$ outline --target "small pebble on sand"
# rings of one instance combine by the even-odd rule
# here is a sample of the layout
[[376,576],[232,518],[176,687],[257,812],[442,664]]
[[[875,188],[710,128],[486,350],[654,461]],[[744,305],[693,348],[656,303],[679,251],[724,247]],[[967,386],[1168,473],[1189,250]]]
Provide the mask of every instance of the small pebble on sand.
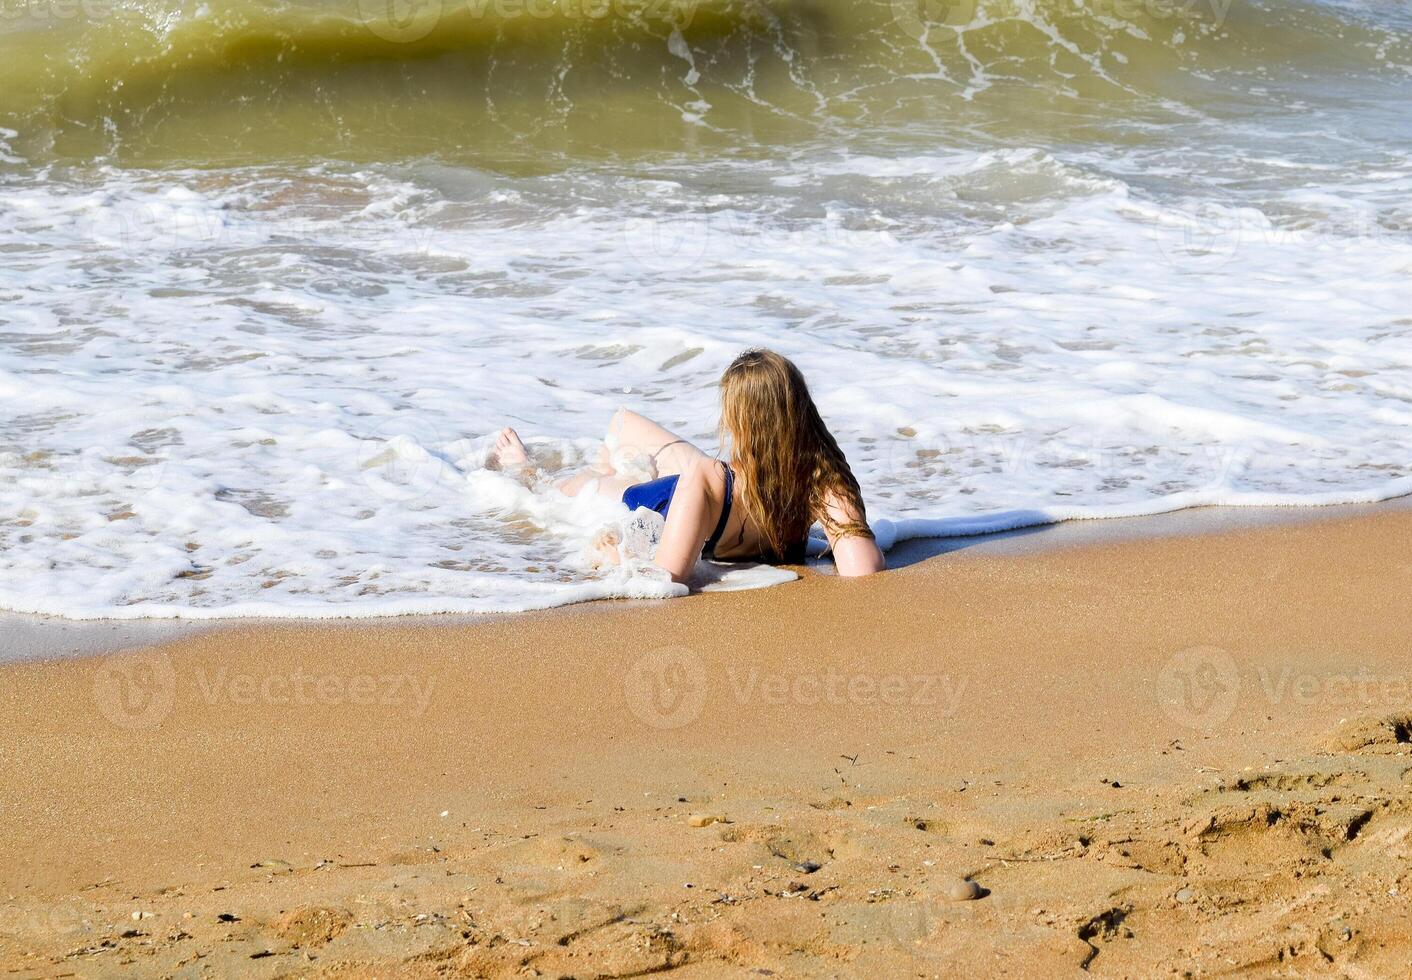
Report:
[[982,889],[976,882],[968,879],[955,879],[943,885],[942,894],[948,901],[958,902],[974,900],[981,897]]

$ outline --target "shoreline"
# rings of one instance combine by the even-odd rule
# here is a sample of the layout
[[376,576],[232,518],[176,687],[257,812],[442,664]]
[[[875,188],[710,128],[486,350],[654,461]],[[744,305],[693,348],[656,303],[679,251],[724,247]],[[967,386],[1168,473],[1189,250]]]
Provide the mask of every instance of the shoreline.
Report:
[[[1296,507],[1196,507],[1151,516],[1074,520],[973,536],[910,539],[897,544],[887,555],[890,572],[947,554],[1022,556],[1105,544],[1183,536],[1208,536],[1266,527],[1342,520],[1412,509],[1412,494],[1375,503]],[[77,620],[0,611],[0,666],[23,661],[99,656],[121,650],[153,646],[205,633],[254,628],[333,628],[353,624],[409,624],[453,628],[498,620],[575,614],[586,610],[640,605],[649,608],[667,600],[600,600],[525,612],[473,615],[437,614],[319,620],[242,618],[193,620],[171,618],[132,620]],[[803,576],[834,574],[828,562],[801,569]]]
[[[1018,975],[1141,974],[1160,961],[1209,972],[1391,972],[1405,964],[1410,820],[1404,809],[1412,697],[1405,619],[1412,513],[1404,508],[1353,518],[1009,555],[972,550],[964,560],[919,562],[864,581],[817,575],[774,589],[448,626],[404,622],[258,626],[216,631],[102,658],[35,661],[2,666],[0,779],[8,793],[0,818],[0,962],[23,975],[154,975],[201,968],[259,976],[618,974],[675,971],[686,978],[765,970],[789,976],[943,975],[964,967]],[[946,898],[963,876],[987,892],[976,902]]]

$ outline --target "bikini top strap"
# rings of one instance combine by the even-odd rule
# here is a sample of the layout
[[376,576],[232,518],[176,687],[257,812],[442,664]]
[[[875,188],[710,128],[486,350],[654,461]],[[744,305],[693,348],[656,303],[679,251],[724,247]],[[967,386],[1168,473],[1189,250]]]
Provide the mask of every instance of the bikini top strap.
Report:
[[715,549],[726,528],[731,512],[733,498],[734,478],[733,470],[728,463],[721,462],[725,469],[725,489],[720,517],[711,536],[707,540],[703,548],[703,556],[713,558]]

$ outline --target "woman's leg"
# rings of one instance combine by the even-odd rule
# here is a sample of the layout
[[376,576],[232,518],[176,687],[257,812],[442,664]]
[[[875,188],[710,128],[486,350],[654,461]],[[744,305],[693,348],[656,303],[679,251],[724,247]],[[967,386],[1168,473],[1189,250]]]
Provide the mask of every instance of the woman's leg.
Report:
[[619,498],[630,485],[656,478],[680,474],[688,467],[693,459],[705,456],[697,447],[649,419],[635,412],[620,407],[611,420],[596,462],[592,467],[558,484],[560,490],[570,496],[575,496],[591,483],[596,483],[597,493]]
[[[492,468],[521,477],[527,473],[530,462],[526,446],[513,428],[507,427],[499,432],[489,461]],[[601,492],[621,494],[629,482],[618,479],[611,465],[611,457],[606,447],[600,447],[599,458],[594,465],[557,484],[557,488],[569,496],[575,496],[587,485],[595,481],[621,483],[620,487],[600,486]]]
[[[567,496],[576,496],[587,486],[596,483],[598,493],[618,497],[642,476],[647,479],[681,474],[695,458],[704,458],[705,454],[695,446],[644,416],[621,407],[613,416],[596,461],[592,466],[556,485]],[[529,463],[526,447],[514,429],[507,427],[499,433],[491,459],[497,469],[512,473],[525,471]]]
[[637,454],[649,461],[657,476],[678,475],[685,471],[692,461],[706,456],[699,448],[644,416],[621,407],[613,416],[605,442],[605,447],[613,457]]
[[619,476],[612,472],[604,473],[595,469],[589,469],[580,472],[556,484],[556,489],[568,496],[575,497],[587,486],[594,485],[595,492],[602,495],[620,498],[633,481]]

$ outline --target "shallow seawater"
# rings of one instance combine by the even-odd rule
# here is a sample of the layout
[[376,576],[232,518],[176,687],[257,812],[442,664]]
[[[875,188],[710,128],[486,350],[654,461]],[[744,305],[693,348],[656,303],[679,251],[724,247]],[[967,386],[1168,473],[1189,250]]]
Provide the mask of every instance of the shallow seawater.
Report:
[[[1317,504],[1374,500],[1412,491],[1412,121],[1412,23],[1404,12],[1355,3],[1237,4],[717,4],[565,20],[442,5],[439,20],[381,22],[339,5],[130,5],[63,20],[2,0],[0,77],[0,608],[74,616],[344,616],[528,609],[605,596],[672,594],[653,576],[590,567],[592,535],[627,516],[613,501],[557,498],[546,485],[584,460],[619,405],[634,407],[714,451],[717,376],[740,349],[770,345],[798,361],[859,477],[881,539],[990,530],[1069,518],[1153,513],[1203,503]],[[484,466],[493,433],[506,424],[528,438],[540,476],[530,487]],[[778,576],[748,570],[719,585],[765,584]]]

